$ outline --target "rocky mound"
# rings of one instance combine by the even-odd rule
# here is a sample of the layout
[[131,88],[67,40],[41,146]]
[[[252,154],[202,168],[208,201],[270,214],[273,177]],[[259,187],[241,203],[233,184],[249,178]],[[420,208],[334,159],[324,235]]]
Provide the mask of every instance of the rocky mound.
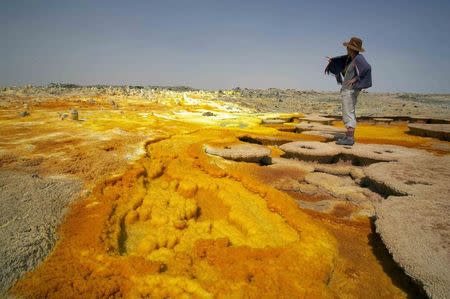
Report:
[[280,147],[285,153],[282,157],[292,158],[296,158],[300,160],[307,161],[315,161],[323,163],[331,163],[335,157],[341,153],[340,148],[331,144],[311,141],[299,141],[295,142],[292,142],[281,145]]
[[252,143],[256,144],[265,145],[281,145],[287,143],[292,142],[295,140],[289,138],[277,136],[269,136],[249,135],[246,135],[238,137],[238,139],[244,142]]
[[443,140],[450,141],[450,124],[420,124],[414,123],[416,124],[409,124],[408,127],[410,131],[408,132],[414,135],[422,136],[427,137],[431,137]]
[[258,163],[269,158],[271,151],[270,149],[262,145],[254,144],[234,143],[236,144],[216,145],[211,145],[207,144],[203,146],[206,153],[213,155],[219,156],[229,160],[249,162],[253,162]]
[[373,163],[395,161],[402,157],[410,157],[412,152],[405,148],[396,146],[386,145],[354,144],[356,145],[348,147],[338,145],[334,143],[324,143],[313,141],[297,141],[281,145],[280,147],[285,153],[282,157],[295,158],[306,161],[315,161],[321,163],[336,163],[340,161],[348,161],[355,165],[369,165]]
[[322,124],[316,123],[309,123],[303,122],[295,125],[295,131],[302,134],[318,136],[325,138],[327,141],[336,140],[341,137],[343,137],[345,132],[346,132],[345,128],[340,128],[329,125]]
[[391,196],[376,206],[376,229],[396,261],[405,269],[406,273],[422,284],[428,295],[433,298],[445,298],[450,292],[450,217],[450,203],[446,194],[450,194],[450,157],[432,157],[419,155],[412,159],[402,159],[400,163],[382,163],[371,165],[365,170],[367,177],[379,186],[386,186],[399,193],[407,194],[409,196]]
[[347,129],[343,128],[340,128],[329,125],[320,124],[314,123],[307,123],[303,122],[296,125],[295,126],[297,130],[297,132],[310,131],[323,131],[333,133],[345,133]]
[[318,123],[326,125],[331,125],[332,123],[335,119],[333,118],[320,116],[318,115],[308,115],[310,116],[306,116],[299,119],[302,121],[304,121],[312,123]]
[[[366,187],[385,197],[384,200],[374,201],[376,212],[376,229],[394,259],[405,271],[410,276],[421,284],[431,298],[445,298],[450,292],[450,235],[450,202],[445,194],[450,194],[450,156],[435,156],[425,151],[389,145],[356,144],[351,147],[344,147],[331,143],[310,142],[296,141],[279,146],[285,153],[282,157],[325,163],[315,167],[315,171],[306,175],[305,180],[310,186],[315,186],[325,190],[332,195],[358,204],[366,215],[371,215],[370,206],[366,195],[367,191],[362,187]],[[312,203],[301,202],[300,207],[328,213],[338,203],[330,199]],[[341,170],[348,166],[338,166],[346,162],[363,167],[348,169],[350,175],[360,183],[360,187],[348,178],[342,177],[343,173],[336,172],[339,176],[333,175],[333,168]],[[301,183],[296,188],[308,192]],[[363,174],[354,171],[356,169],[362,170]]]

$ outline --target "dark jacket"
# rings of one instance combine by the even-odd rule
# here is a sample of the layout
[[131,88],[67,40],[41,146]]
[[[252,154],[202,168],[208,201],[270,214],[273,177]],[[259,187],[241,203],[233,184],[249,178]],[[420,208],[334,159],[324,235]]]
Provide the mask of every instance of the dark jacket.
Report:
[[[358,54],[355,58],[355,65],[357,77],[357,82],[353,86],[354,89],[364,89],[368,88],[372,86],[371,67],[367,62],[362,54]],[[344,55],[331,58],[330,61],[325,70],[327,74],[331,73],[335,75],[338,84],[342,84],[342,76],[345,69],[351,61],[351,59],[348,55]]]

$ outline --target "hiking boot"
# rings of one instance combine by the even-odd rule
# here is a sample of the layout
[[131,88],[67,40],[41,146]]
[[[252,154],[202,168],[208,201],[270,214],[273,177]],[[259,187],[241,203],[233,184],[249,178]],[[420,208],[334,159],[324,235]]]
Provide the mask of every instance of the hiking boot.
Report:
[[337,139],[336,144],[341,145],[345,145],[352,146],[354,143],[354,138],[345,137],[341,139]]

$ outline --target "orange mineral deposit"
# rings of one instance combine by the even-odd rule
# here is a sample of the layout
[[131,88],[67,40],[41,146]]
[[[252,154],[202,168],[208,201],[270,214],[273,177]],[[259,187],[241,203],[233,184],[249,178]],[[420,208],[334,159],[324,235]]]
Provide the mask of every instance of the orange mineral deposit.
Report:
[[[289,178],[303,179],[308,173],[294,168],[266,168],[262,165],[231,161],[205,153],[203,146],[210,143],[243,142],[238,138],[244,135],[275,136],[286,139],[300,140],[299,134],[262,125],[260,119],[251,113],[243,111],[235,118],[210,103],[211,95],[193,92],[190,97],[183,97],[175,93],[155,94],[155,100],[146,104],[141,100],[130,97],[125,99],[114,98],[123,113],[116,109],[108,108],[106,97],[96,97],[96,104],[78,103],[79,121],[73,122],[55,118],[45,123],[39,123],[58,110],[69,110],[68,101],[45,102],[34,110],[29,120],[36,121],[34,132],[22,131],[21,143],[15,148],[31,161],[38,159],[38,154],[45,157],[36,169],[43,173],[61,173],[81,177],[92,192],[72,204],[58,230],[59,240],[47,258],[35,269],[25,274],[10,290],[10,294],[25,298],[402,298],[414,295],[415,289],[394,263],[374,233],[368,218],[346,219],[356,208],[350,205],[336,206],[333,213],[322,213],[300,208],[294,196],[305,184],[299,186]],[[424,140],[419,137],[404,139],[398,127],[384,128],[390,143],[415,146]],[[15,120],[3,120],[2,139],[16,137]],[[357,133],[362,142],[375,142],[374,127],[362,126]],[[325,194],[308,195],[306,188],[299,196],[312,203],[333,197]],[[195,110],[199,107],[209,109],[219,116],[202,116]],[[272,158],[279,158],[282,153],[275,145],[271,145]],[[25,140],[34,145],[34,152],[26,151]],[[202,102],[196,106],[189,103],[193,99]],[[310,135],[306,140],[321,140]],[[60,135],[49,138],[56,130]],[[274,184],[285,175],[285,180]],[[37,133],[41,138],[32,140]]]

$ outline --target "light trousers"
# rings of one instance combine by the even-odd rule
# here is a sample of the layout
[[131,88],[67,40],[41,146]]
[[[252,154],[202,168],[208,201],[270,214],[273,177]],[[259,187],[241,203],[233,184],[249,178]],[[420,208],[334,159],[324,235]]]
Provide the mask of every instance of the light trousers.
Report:
[[360,90],[356,89],[343,89],[345,90],[341,90],[342,104],[342,117],[345,127],[348,128],[350,127],[355,128],[356,126],[356,118],[355,109],[357,101],[357,98],[359,94]]

